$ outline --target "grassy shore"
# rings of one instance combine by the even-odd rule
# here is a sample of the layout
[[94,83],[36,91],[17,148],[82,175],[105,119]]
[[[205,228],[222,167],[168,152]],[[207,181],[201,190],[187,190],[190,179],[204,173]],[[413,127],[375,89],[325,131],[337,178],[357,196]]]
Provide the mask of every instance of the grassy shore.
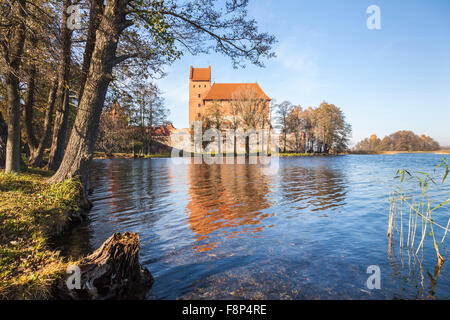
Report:
[[49,237],[62,231],[68,225],[72,213],[78,210],[79,198],[79,183],[74,180],[68,180],[64,182],[52,185],[45,184],[51,173],[42,170],[30,169],[20,174],[10,174],[0,173],[0,299],[44,299],[49,298],[51,286],[58,279],[63,278],[68,263],[58,252],[50,249],[48,245]]
[[145,155],[145,154],[122,153],[116,153],[106,154],[105,152],[97,151],[94,154],[94,158],[97,159],[124,159],[145,158],[166,158],[171,157],[171,153],[169,152]]

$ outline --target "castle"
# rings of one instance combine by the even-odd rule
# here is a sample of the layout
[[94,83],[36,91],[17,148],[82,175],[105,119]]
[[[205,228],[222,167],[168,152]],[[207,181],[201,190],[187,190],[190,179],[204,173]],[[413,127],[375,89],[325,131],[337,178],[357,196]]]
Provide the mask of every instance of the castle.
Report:
[[191,65],[190,69],[189,80],[189,127],[191,127],[194,121],[200,121],[205,111],[211,103],[220,103],[222,110],[225,114],[231,114],[231,103],[240,92],[250,91],[266,102],[267,118],[269,117],[269,106],[271,99],[264,92],[257,83],[215,83],[211,84],[211,65],[207,68],[195,68]]

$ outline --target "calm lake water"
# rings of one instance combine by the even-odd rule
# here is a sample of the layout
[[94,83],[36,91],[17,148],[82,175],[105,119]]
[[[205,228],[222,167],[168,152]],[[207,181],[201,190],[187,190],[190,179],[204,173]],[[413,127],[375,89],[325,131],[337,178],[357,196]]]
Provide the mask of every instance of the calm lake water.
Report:
[[[395,184],[394,176],[398,168],[432,172],[435,165],[439,163],[441,156],[430,154],[401,154],[397,155],[359,155],[324,157],[281,158],[279,171],[276,175],[265,174],[258,165],[218,165],[174,164],[171,159],[95,160],[92,169],[93,204],[89,224],[80,227],[68,238],[66,252],[76,255],[96,248],[114,232],[131,231],[139,233],[141,241],[141,262],[154,275],[155,283],[147,295],[148,299],[413,299],[450,299],[450,261],[445,262],[439,275],[435,274],[436,255],[429,238],[425,243],[423,268],[404,252],[402,257],[398,248],[398,241],[394,242],[392,253],[388,255],[388,240],[386,236],[389,206],[388,197]],[[379,265],[381,272],[381,290],[369,290],[366,285],[369,265]],[[434,187],[430,193],[438,199],[446,200],[450,191],[449,187]],[[439,210],[436,219],[446,226],[449,208]],[[444,259],[449,256],[441,249]]]

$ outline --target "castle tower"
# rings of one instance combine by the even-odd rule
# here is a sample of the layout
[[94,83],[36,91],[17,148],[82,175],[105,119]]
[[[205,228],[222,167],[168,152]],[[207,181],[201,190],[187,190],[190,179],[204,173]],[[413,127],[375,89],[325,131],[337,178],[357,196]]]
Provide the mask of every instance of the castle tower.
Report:
[[204,104],[203,99],[207,94],[211,87],[211,65],[207,68],[194,68],[191,65],[190,69],[189,82],[189,128],[194,121],[200,120],[201,116],[204,111]]

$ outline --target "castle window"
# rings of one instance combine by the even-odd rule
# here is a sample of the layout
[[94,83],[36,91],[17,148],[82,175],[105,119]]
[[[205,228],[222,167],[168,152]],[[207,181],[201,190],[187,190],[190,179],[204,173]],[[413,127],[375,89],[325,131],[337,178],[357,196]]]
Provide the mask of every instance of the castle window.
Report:
[[198,94],[198,98],[202,97],[201,96],[201,94]]
[[201,104],[198,104],[198,107],[201,107]]
[[206,85],[203,86],[206,88]]
[[198,118],[200,118],[201,114],[199,112],[198,114]]
[[195,88],[195,85],[193,85],[193,88]]

